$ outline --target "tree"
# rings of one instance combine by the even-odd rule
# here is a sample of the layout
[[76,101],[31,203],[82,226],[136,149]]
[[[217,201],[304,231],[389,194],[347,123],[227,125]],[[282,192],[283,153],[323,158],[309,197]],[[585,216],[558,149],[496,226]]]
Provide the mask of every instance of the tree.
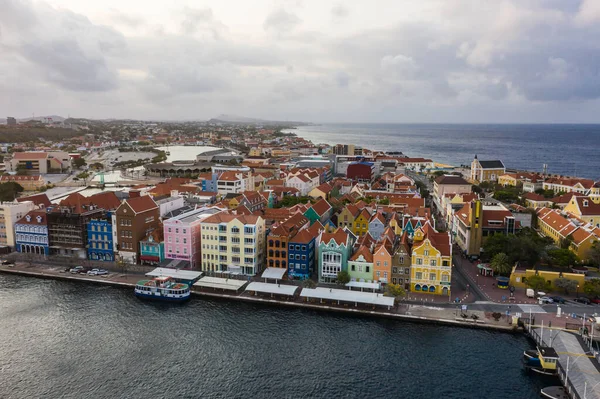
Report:
[[302,281],[302,286],[305,288],[314,288],[318,285],[310,278]]
[[341,285],[344,285],[350,282],[351,278],[348,272],[346,271],[339,271],[337,275],[337,283]]
[[390,297],[394,297],[394,302],[395,306],[398,306],[400,299],[404,297],[406,295],[406,291],[405,290],[401,285],[397,284],[389,284],[385,286],[385,291],[384,295]]
[[600,296],[600,279],[596,278],[585,281],[583,288],[584,293],[592,297]]
[[600,241],[595,241],[587,252],[587,256],[591,263],[596,266],[600,267]]
[[578,258],[575,253],[568,249],[553,249],[548,251],[548,259],[551,265],[566,269],[572,266],[578,262]]
[[101,170],[105,167],[104,166],[103,164],[99,162],[95,162],[95,163],[90,164],[90,168],[93,169],[97,170]]
[[568,295],[570,291],[571,292],[575,291],[577,288],[578,282],[575,280],[568,279],[562,278],[558,278],[553,281],[555,287],[560,288],[558,289],[563,289],[566,295]]
[[84,158],[80,157],[81,158],[77,158],[73,159],[72,163],[76,168],[80,168],[86,165],[87,164]]
[[562,238],[560,239],[560,243],[559,245],[561,249],[569,249],[574,240],[572,235],[571,234],[564,238]]
[[8,182],[4,183],[0,183],[0,201],[13,201],[17,198],[18,194],[24,191],[23,187],[19,184],[15,182]]
[[504,252],[500,252],[493,257],[490,263],[490,265],[496,274],[502,275],[506,276],[509,275],[512,269],[512,265],[510,262],[510,258]]
[[536,291],[544,290],[549,286],[543,276],[535,275],[534,276],[528,277],[527,276],[526,283],[528,286]]

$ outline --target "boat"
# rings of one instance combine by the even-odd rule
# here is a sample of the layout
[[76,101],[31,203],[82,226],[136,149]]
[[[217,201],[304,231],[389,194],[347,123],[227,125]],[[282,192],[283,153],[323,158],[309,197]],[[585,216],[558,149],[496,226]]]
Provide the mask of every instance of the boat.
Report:
[[172,277],[162,276],[149,280],[142,280],[137,283],[134,290],[136,296],[145,299],[151,299],[174,302],[182,302],[188,300],[190,297],[190,288],[188,284],[180,283],[176,282]]
[[536,352],[539,365],[535,366],[535,359],[533,351],[525,351],[523,359],[525,368],[527,371],[531,371],[543,376],[557,376],[557,362],[559,357],[556,351],[550,347],[539,347]]
[[552,386],[541,389],[541,396],[545,398],[552,399],[570,399],[570,397],[567,391],[564,387],[560,386]]
[[526,364],[532,366],[537,367],[541,366],[537,349],[533,350],[525,350],[523,354],[523,359]]

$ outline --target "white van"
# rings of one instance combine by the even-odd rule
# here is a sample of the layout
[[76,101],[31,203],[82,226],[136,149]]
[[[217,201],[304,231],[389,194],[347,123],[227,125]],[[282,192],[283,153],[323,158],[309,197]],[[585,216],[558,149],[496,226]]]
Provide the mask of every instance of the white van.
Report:
[[526,290],[526,293],[527,297],[532,298],[534,298],[535,294],[533,289],[530,288]]

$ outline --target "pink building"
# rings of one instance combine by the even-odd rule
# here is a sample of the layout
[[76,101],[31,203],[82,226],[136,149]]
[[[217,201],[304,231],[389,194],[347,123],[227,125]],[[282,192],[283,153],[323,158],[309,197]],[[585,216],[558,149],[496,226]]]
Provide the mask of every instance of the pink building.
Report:
[[205,208],[203,207],[186,212],[172,218],[163,221],[164,231],[164,242],[165,258],[189,262],[189,264],[182,267],[194,269],[201,267],[201,227],[200,223],[207,217],[220,211],[218,208]]

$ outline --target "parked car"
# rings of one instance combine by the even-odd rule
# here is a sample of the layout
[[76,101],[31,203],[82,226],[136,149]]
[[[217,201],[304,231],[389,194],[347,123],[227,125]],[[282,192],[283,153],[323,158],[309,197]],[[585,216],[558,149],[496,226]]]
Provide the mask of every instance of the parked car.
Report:
[[591,303],[590,299],[586,297],[578,297],[574,299],[574,301],[580,303],[588,305]]
[[596,298],[592,298],[591,301],[592,303],[596,304],[600,304],[600,297],[594,297]]
[[87,272],[88,275],[107,275],[108,273],[108,271],[104,269],[101,269],[95,268]]
[[539,301],[542,303],[546,304],[550,304],[553,303],[553,299],[547,296],[541,296],[543,297],[539,297]]
[[540,291],[537,292],[537,296],[538,298],[548,295],[544,292]]
[[70,269],[69,271],[74,274],[81,273],[84,269],[84,267],[82,266],[77,266],[75,267]]
[[10,260],[4,259],[0,261],[0,264],[5,265],[9,265],[14,264],[14,261]]
[[565,299],[559,296],[551,296],[550,298],[552,299],[554,303],[563,304],[565,303]]

